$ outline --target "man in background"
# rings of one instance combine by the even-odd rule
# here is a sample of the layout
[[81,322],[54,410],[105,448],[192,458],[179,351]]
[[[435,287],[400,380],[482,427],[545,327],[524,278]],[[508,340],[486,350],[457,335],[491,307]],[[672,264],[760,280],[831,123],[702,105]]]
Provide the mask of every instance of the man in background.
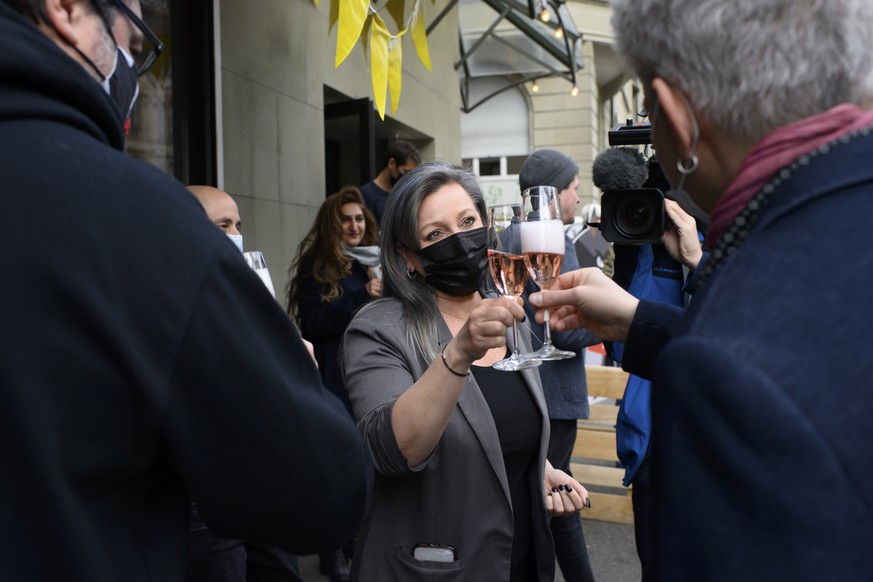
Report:
[[374,180],[362,186],[360,190],[366,205],[371,210],[380,226],[388,196],[396,183],[404,174],[418,166],[421,162],[420,153],[414,145],[406,141],[396,140],[385,153],[384,160],[384,166]]
[[243,252],[242,223],[238,206],[231,196],[220,189],[210,186],[192,185],[187,188],[198,200],[206,213],[208,219],[227,235],[230,240]]
[[[301,582],[297,556],[272,545],[257,542],[216,538],[209,530],[196,505],[192,502],[189,538],[189,582]],[[209,219],[243,252],[242,223],[237,204],[229,194],[215,187],[194,185],[187,188],[201,204]]]
[[[340,402],[327,394],[296,330],[239,254],[205,217],[202,209],[180,184],[155,168],[122,154],[124,105],[113,100],[109,82],[118,67],[130,67],[112,34],[114,18],[126,18],[146,36],[139,18],[134,21],[114,2],[83,0],[0,0],[0,171],[8,236],[18,244],[4,263],[4,282],[0,290],[0,474],[0,580],[114,582],[121,580],[184,581],[189,499],[194,499],[216,536],[262,540],[301,554],[336,546],[356,533],[371,489],[372,466],[364,445]],[[136,75],[121,78],[127,90],[136,84]]]

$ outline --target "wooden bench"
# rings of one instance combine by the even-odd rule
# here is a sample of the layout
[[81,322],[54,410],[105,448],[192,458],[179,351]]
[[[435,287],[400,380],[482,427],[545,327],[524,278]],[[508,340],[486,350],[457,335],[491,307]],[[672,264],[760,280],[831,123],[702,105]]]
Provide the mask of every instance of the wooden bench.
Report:
[[577,438],[571,460],[571,470],[575,478],[589,490],[592,507],[581,510],[582,518],[611,522],[633,524],[633,515],[630,489],[621,485],[625,470],[618,465],[615,428],[618,408],[615,400],[622,399],[628,375],[619,368],[593,365],[586,365],[586,372],[589,396],[603,398],[607,400],[591,404],[589,419],[578,421]]

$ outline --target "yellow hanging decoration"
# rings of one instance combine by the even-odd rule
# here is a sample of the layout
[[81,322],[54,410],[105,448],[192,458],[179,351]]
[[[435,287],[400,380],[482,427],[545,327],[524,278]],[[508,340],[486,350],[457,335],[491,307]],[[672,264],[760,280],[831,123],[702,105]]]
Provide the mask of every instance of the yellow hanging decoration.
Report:
[[[389,0],[384,8],[397,26],[406,25],[396,35],[392,35],[380,14],[371,8],[369,0],[332,0],[329,21],[329,31],[338,22],[335,66],[339,67],[361,38],[365,57],[369,60],[374,99],[377,111],[383,120],[385,115],[387,94],[390,89],[392,111],[396,113],[400,99],[402,79],[402,37],[409,31],[419,58],[427,69],[432,70],[427,41],[427,33],[424,17],[422,0],[415,0],[408,19],[403,23],[407,0]],[[318,0],[313,0],[317,6]]]
[[427,36],[426,27],[424,19],[423,9],[420,0],[417,0],[412,17],[411,32],[416,51],[420,59],[428,71],[431,71],[432,69],[427,42]]
[[370,31],[375,14],[371,13],[367,18],[364,25],[361,35],[362,41],[362,50],[364,51],[365,59],[369,59],[369,45]]
[[401,88],[402,64],[402,37],[394,37],[390,42],[388,48],[388,84],[391,97],[391,104],[392,112],[396,115],[397,110],[400,98]]
[[387,91],[388,71],[388,45],[391,37],[383,20],[376,14],[371,25],[369,46],[370,50],[372,85],[375,104],[380,117],[384,120]]
[[335,67],[339,66],[351,52],[358,41],[369,10],[369,0],[342,0],[340,1]]

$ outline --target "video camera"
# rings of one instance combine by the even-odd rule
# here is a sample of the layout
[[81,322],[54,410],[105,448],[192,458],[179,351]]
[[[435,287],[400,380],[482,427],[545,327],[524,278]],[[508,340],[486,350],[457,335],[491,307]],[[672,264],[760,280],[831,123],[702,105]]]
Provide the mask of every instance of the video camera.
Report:
[[[595,185],[602,189],[600,230],[604,239],[617,244],[650,244],[659,243],[662,236],[673,225],[666,213],[663,190],[671,188],[654,154],[647,160],[637,149],[625,147],[614,147],[603,152],[595,159],[592,173]],[[625,125],[618,125],[608,133],[610,146],[645,145],[652,144],[650,123],[634,124],[629,119]]]

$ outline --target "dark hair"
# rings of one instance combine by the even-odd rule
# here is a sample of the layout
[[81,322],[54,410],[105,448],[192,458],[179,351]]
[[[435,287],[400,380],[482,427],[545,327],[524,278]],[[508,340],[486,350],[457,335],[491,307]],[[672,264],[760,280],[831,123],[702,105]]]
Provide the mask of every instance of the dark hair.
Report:
[[373,215],[366,207],[360,191],[355,186],[346,186],[336,193],[326,198],[319,210],[314,223],[309,232],[298,247],[297,254],[288,272],[293,275],[287,287],[287,311],[293,318],[297,314],[297,296],[302,280],[311,275],[317,283],[327,286],[327,291],[322,297],[322,302],[329,303],[340,297],[342,291],[339,282],[351,273],[352,260],[344,254],[342,246],[342,206],[351,203],[358,204],[363,211],[365,223],[365,232],[360,244],[366,246],[376,245],[378,241],[378,226]]
[[409,142],[402,140],[397,140],[386,150],[384,159],[383,168],[388,165],[390,159],[394,159],[397,165],[403,165],[411,159],[417,165],[421,164],[421,157],[417,148]]
[[[443,162],[433,162],[420,165],[403,176],[397,183],[388,199],[382,221],[381,258],[384,285],[383,292],[386,298],[395,297],[401,301],[408,324],[409,337],[415,346],[428,361],[439,353],[437,322],[440,315],[434,300],[433,291],[420,277],[413,280],[407,277],[405,261],[397,250],[398,245],[417,252],[421,246],[418,234],[418,213],[422,200],[447,185],[458,184],[467,192],[475,206],[483,225],[487,225],[487,207],[479,184],[475,175],[468,170]],[[364,305],[364,310],[382,300]]]

